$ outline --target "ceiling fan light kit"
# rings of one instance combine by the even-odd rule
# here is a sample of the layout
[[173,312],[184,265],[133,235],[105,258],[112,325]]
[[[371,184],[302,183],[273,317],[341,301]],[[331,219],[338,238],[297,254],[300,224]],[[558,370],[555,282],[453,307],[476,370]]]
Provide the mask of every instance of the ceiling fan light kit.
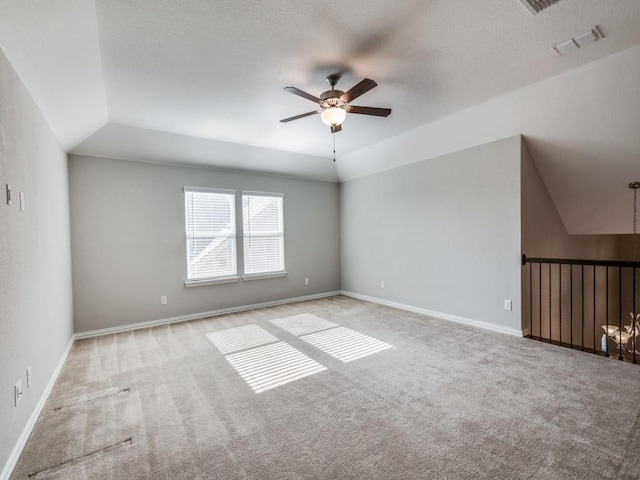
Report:
[[334,88],[340,78],[340,74],[333,74],[326,77],[331,89],[322,93],[319,98],[305,92],[294,87],[285,87],[285,90],[296,95],[318,104],[322,109],[279,120],[284,123],[320,113],[322,121],[330,127],[332,134],[341,131],[341,124],[345,121],[348,112],[349,113],[386,117],[391,113],[391,109],[384,108],[351,106],[350,102],[377,86],[376,82],[366,78],[346,92]]
[[345,119],[348,112],[343,108],[335,106],[331,106],[323,110],[321,114],[321,118],[324,123],[328,126],[334,126],[341,125]]

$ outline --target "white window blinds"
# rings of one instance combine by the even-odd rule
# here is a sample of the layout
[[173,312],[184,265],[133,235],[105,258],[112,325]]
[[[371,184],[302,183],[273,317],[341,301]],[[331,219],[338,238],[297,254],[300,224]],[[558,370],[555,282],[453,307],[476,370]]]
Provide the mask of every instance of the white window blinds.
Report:
[[236,260],[235,191],[225,190],[204,189],[184,187],[188,280],[194,280],[215,279],[220,277],[231,276],[237,274]]
[[242,192],[244,249],[244,273],[248,275],[280,272],[284,271],[283,201],[283,194],[251,192]]

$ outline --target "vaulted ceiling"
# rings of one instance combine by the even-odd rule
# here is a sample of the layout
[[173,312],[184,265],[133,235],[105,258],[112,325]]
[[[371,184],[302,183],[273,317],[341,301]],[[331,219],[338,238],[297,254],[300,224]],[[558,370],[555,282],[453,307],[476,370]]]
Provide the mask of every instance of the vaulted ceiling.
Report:
[[[347,180],[519,133],[523,134],[569,233],[629,233],[631,200],[627,182],[640,179],[640,5],[639,0],[562,0],[534,17],[516,0],[416,0],[292,1],[215,0],[0,0],[0,43],[67,152],[178,164],[207,165],[329,180]],[[387,119],[350,114],[336,138],[337,163],[332,162],[332,134],[316,115],[283,125],[279,119],[314,110],[313,103],[285,92],[282,87],[295,86],[316,96],[328,88],[324,77],[337,71],[344,72],[338,87],[344,91],[366,76],[379,84],[354,103],[394,109]],[[598,25],[605,38],[562,58],[549,48]]]

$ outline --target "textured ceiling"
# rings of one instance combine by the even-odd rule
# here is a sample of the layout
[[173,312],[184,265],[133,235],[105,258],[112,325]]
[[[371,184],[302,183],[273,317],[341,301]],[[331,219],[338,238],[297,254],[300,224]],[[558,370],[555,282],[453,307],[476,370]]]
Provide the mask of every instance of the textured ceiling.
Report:
[[[640,1],[564,0],[533,17],[515,0],[443,0],[392,2],[385,0],[323,1],[183,0],[0,0],[0,44],[67,150],[87,154],[156,161],[210,165],[332,180],[351,178],[495,139],[502,134],[523,133],[570,233],[611,233],[626,229],[621,222],[597,225],[578,216],[585,197],[614,198],[617,192],[601,186],[587,192],[561,185],[593,186],[593,179],[612,177],[611,168],[640,177],[638,140],[623,126],[638,125],[637,69],[606,62],[610,56],[640,43]],[[328,128],[316,116],[281,125],[277,120],[315,109],[312,103],[283,91],[284,86],[295,86],[315,95],[327,89],[326,75],[337,70],[346,72],[338,87],[345,90],[364,77],[374,78],[379,86],[358,99],[355,104],[394,108],[388,119],[349,115],[336,139],[337,165],[332,162],[332,139]],[[566,57],[557,57],[549,47],[597,26],[604,32],[605,39]],[[597,79],[570,74],[588,64],[599,65]],[[616,145],[610,158],[601,158],[605,145]],[[596,111],[596,107],[618,109],[619,115]]]

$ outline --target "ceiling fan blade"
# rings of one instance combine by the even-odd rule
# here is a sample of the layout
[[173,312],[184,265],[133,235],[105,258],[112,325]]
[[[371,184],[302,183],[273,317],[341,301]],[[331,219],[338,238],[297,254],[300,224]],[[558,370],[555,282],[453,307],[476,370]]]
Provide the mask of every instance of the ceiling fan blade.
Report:
[[315,111],[309,112],[295,116],[280,120],[281,123],[285,123],[302,118],[313,115],[321,113],[322,110],[319,110]]
[[321,99],[318,98],[299,89],[295,87],[285,87],[284,90],[301,97],[309,100],[315,103],[321,104]]
[[340,97],[345,103],[349,103],[363,94],[367,92],[377,86],[377,83],[370,79],[366,78],[354,86]]
[[387,108],[370,107],[354,106],[348,106],[346,110],[350,113],[369,115],[385,117],[389,116],[392,110]]
[[341,125],[333,125],[335,126],[330,126],[331,132],[334,133],[340,132],[342,129]]

